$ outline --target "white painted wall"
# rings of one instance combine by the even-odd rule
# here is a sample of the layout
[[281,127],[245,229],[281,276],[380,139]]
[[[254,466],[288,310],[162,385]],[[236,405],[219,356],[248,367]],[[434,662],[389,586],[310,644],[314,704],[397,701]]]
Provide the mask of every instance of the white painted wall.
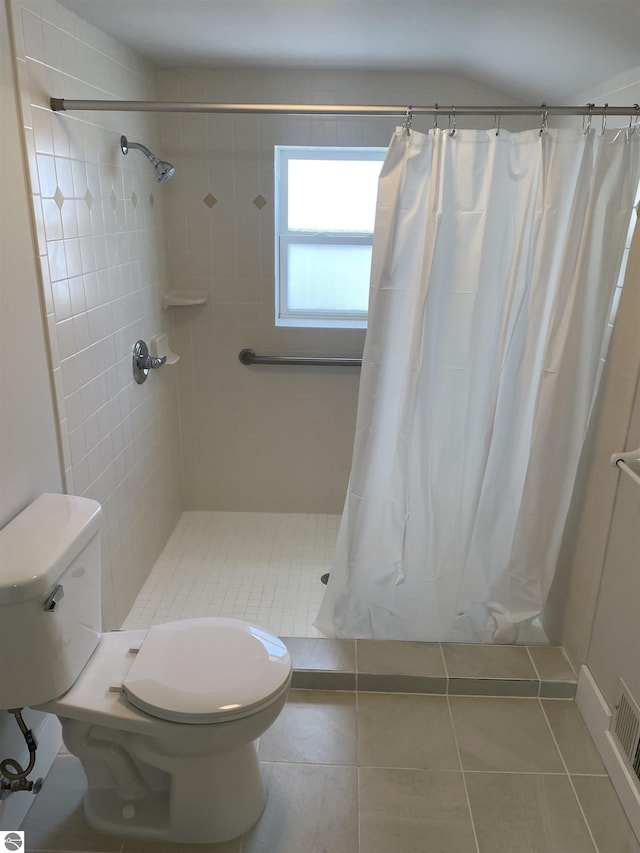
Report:
[[[33,231],[26,188],[26,174],[15,92],[6,6],[3,2],[0,12],[0,158],[3,170],[0,215],[0,529],[43,491],[62,492],[62,475],[56,435],[55,418],[44,329],[39,298]],[[35,774],[45,774],[60,742],[59,727],[55,718],[27,711],[24,717],[41,744]],[[11,757],[26,762],[27,750],[12,716],[0,710],[0,759]],[[29,792],[12,795],[0,805],[0,829],[17,829],[34,797]]]

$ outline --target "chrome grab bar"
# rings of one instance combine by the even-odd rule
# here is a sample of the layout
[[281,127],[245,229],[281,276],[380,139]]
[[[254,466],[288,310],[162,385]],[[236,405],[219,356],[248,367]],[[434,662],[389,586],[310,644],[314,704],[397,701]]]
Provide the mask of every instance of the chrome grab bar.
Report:
[[317,357],[281,356],[258,356],[252,349],[246,348],[239,353],[239,359],[242,364],[247,365],[298,365],[321,366],[337,366],[360,367],[362,363],[362,358]]

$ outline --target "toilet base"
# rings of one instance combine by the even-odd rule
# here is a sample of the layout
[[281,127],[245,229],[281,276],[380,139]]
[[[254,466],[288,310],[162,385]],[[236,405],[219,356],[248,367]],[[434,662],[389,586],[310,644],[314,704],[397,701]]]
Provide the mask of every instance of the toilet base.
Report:
[[187,844],[224,842],[242,835],[254,825],[264,810],[267,798],[254,742],[230,752],[189,760],[188,772],[172,759],[164,768],[171,776],[170,789],[150,790],[145,796],[135,799],[123,797],[116,787],[99,787],[90,783],[84,802],[85,817],[90,826],[102,834]]

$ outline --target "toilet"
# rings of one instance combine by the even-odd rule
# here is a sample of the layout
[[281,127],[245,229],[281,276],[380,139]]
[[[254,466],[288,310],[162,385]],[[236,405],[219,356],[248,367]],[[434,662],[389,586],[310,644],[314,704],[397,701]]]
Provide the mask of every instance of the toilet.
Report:
[[286,702],[291,679],[291,660],[284,643],[259,627],[239,620],[203,617],[156,625],[148,630],[101,632],[100,595],[100,504],[75,496],[44,494],[0,531],[0,644],[11,651],[0,659],[0,709],[30,707],[56,715],[60,719],[66,748],[80,759],[88,782],[83,808],[89,825],[108,835],[190,844],[223,842],[243,834],[259,819],[267,800],[257,756],[256,740],[274,722]]

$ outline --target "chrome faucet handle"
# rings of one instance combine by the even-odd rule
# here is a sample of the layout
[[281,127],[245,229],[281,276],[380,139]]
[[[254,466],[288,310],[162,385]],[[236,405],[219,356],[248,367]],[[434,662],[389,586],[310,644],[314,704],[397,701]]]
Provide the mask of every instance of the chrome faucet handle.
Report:
[[141,384],[146,380],[150,369],[156,369],[162,366],[166,361],[166,356],[155,357],[150,355],[146,343],[142,340],[138,340],[135,345],[133,351],[133,372],[136,383]]
[[143,368],[150,369],[156,369],[162,366],[166,361],[166,356],[162,356],[158,357],[146,356],[148,357],[140,357],[138,361],[139,365]]

